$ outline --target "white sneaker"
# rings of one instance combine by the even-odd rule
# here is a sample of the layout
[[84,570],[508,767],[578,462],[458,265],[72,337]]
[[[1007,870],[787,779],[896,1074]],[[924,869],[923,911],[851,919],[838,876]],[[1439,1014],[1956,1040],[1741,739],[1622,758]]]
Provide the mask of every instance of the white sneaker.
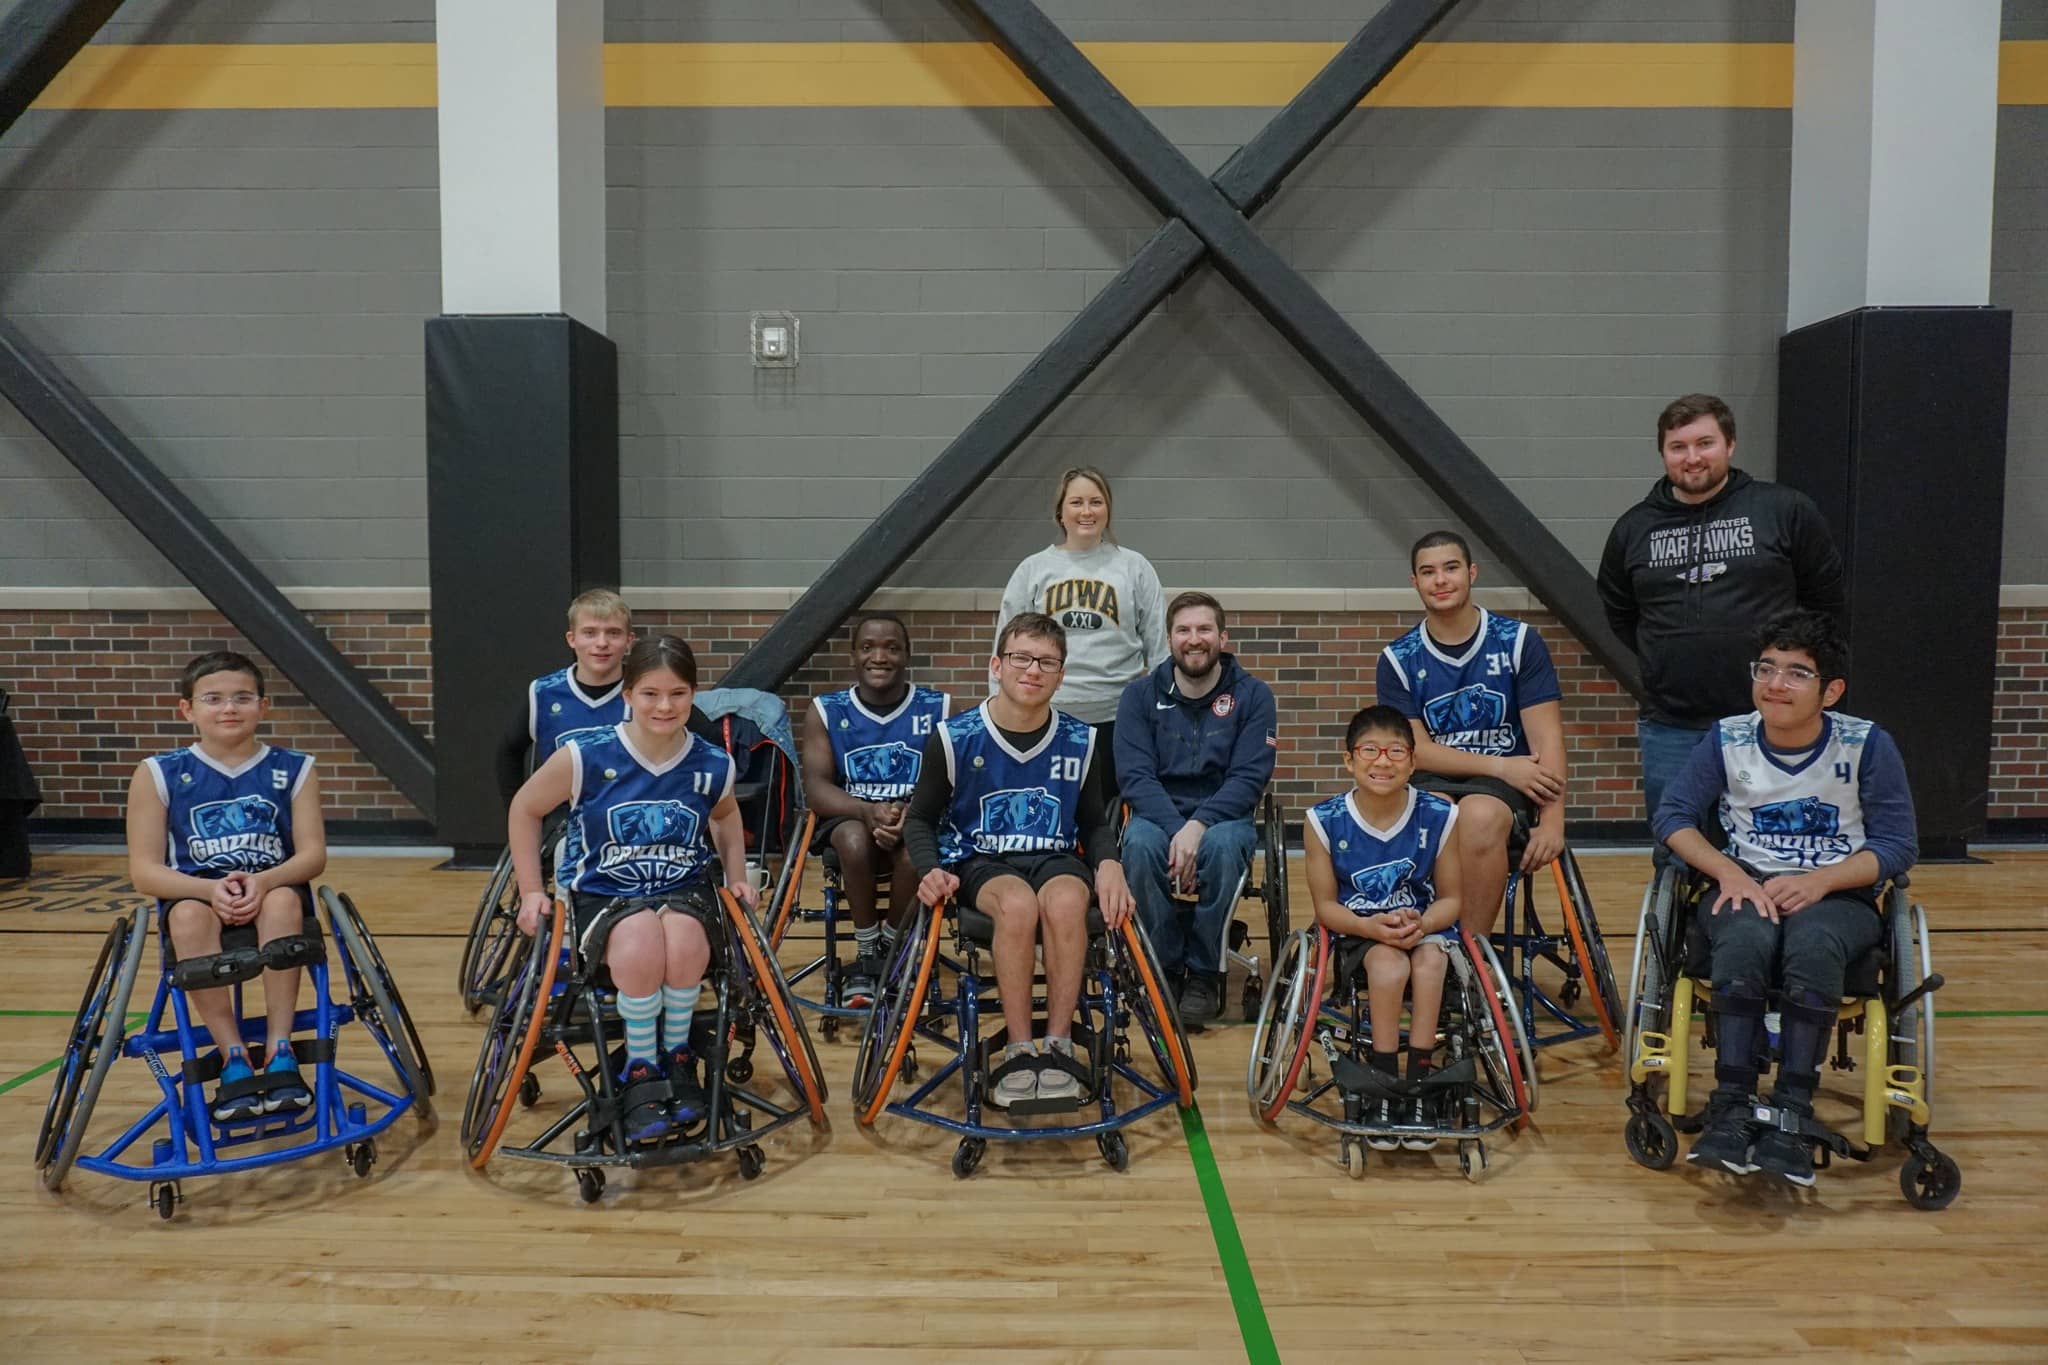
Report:
[[[1082,1091],[1081,1081],[1071,1073],[1054,1065],[1047,1065],[1037,1075],[1037,1097],[1051,1100],[1070,1100],[1078,1097]],[[1074,1047],[1070,1038],[1057,1037],[1045,1039],[1047,1053],[1057,1053],[1069,1060],[1074,1059]]]
[[[1002,1077],[991,1087],[990,1104],[1007,1109],[1013,1102],[1033,1100],[1039,1093],[1039,1073],[1026,1065]],[[1001,1061],[1007,1063],[1016,1058],[1034,1056],[1035,1048],[1031,1041],[1009,1043],[1003,1052]]]

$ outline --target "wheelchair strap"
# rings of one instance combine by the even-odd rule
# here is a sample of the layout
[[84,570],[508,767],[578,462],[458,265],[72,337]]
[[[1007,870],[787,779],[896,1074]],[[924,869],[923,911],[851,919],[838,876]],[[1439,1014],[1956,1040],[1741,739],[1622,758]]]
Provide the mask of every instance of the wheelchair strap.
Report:
[[298,934],[282,936],[260,946],[230,948],[214,954],[180,960],[171,969],[172,986],[183,991],[217,988],[254,979],[266,970],[284,970],[325,962],[324,946],[317,935]]
[[1764,997],[1744,992],[1726,992],[1714,991],[1710,997],[1710,1007],[1714,1012],[1726,1016],[1753,1018],[1762,1018],[1767,1012],[1767,1002]]

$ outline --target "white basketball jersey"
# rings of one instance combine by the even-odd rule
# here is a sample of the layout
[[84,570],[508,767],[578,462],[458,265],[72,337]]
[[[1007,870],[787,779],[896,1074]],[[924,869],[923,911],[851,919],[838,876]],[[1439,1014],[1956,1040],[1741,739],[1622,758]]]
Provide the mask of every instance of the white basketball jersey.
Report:
[[1763,747],[1761,715],[1754,713],[1717,722],[1726,786],[1719,808],[1719,820],[1731,838],[1726,853],[1764,875],[1795,874],[1833,865],[1863,849],[1866,839],[1860,793],[1861,767],[1873,726],[1871,721],[1825,712],[1819,745],[1795,762]]

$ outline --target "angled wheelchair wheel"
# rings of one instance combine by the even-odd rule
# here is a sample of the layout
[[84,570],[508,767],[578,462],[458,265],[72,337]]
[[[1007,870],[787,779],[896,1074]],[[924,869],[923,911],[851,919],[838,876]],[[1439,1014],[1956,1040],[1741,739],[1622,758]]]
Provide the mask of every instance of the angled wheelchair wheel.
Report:
[[[1894,1001],[1918,988],[1932,971],[1924,908],[1907,902],[1903,892],[1895,889],[1889,894],[1894,902],[1887,915],[1891,966],[1887,987]],[[1933,1100],[1933,1040],[1934,1012],[1930,992],[1898,1012],[1889,1020],[1892,1062],[1920,1068],[1923,1096],[1931,1107]]]
[[473,1073],[462,1125],[462,1136],[471,1167],[480,1170],[487,1164],[521,1095],[543,1027],[561,955],[561,945],[567,919],[566,907],[558,899],[553,905],[550,921],[531,936],[496,1006]]
[[1628,1003],[1624,1017],[1624,1061],[1631,1068],[1637,1059],[1637,1038],[1645,1031],[1663,1031],[1667,1022],[1668,1001],[1681,942],[1675,907],[1678,879],[1675,869],[1667,868],[1658,874],[1645,892],[1635,938]]
[[1289,906],[1287,849],[1282,811],[1277,799],[1268,793],[1262,802],[1262,835],[1265,872],[1262,884],[1262,898],[1266,913],[1269,957],[1268,966],[1279,961],[1291,927]]
[[1598,929],[1592,901],[1571,851],[1565,848],[1551,864],[1562,913],[1577,964],[1588,987],[1591,1005],[1602,1033],[1609,1045],[1618,1048],[1622,1041],[1617,1025],[1622,1015],[1613,969]]
[[1161,1067],[1176,1090],[1179,1108],[1191,1108],[1198,1079],[1196,1066],[1179,1011],[1163,986],[1165,976],[1148,937],[1134,914],[1122,926],[1122,937],[1135,978],[1132,1007],[1140,1016]]
[[735,937],[745,955],[754,983],[758,1009],[763,1009],[776,1034],[777,1050],[792,1085],[805,1101],[814,1126],[824,1127],[827,1091],[813,1045],[769,941],[739,901],[723,888],[719,892]]
[[870,1008],[855,1063],[855,1106],[860,1125],[871,1125],[885,1108],[925,1007],[941,937],[938,927],[940,910],[920,905],[915,919],[903,935],[887,975]]
[[809,848],[815,833],[816,813],[806,809],[783,865],[773,892],[768,918],[768,937],[771,948],[779,950],[797,909]]
[[1491,1036],[1483,1047],[1493,1067],[1506,1079],[1512,1098],[1524,1116],[1534,1112],[1536,1096],[1531,1079],[1534,1073],[1523,1034],[1520,1013],[1511,992],[1509,980],[1488,940],[1476,937],[1462,924],[1458,932],[1476,972],[1469,988],[1479,997],[1478,1007],[1491,1024]]
[[510,849],[502,850],[475,910],[458,970],[458,986],[466,1009],[473,1013],[483,1004],[486,992],[499,975],[493,966],[501,968],[511,942],[519,938],[516,923],[518,900]]
[[393,1064],[414,1097],[419,1117],[431,1119],[435,1081],[420,1038],[388,967],[353,902],[345,895],[323,885],[318,892],[340,952],[354,1013]]
[[1314,1019],[1320,1007],[1328,956],[1327,935],[1319,926],[1293,932],[1284,945],[1266,988],[1254,1032],[1247,1074],[1247,1090],[1255,1113],[1263,1122],[1272,1123],[1283,1113],[1311,1043]]
[[75,1161],[100,1091],[125,1038],[128,1003],[147,943],[149,911],[145,909],[121,917],[108,931],[85,990],[57,1071],[38,1137],[34,1158],[45,1187],[58,1189]]

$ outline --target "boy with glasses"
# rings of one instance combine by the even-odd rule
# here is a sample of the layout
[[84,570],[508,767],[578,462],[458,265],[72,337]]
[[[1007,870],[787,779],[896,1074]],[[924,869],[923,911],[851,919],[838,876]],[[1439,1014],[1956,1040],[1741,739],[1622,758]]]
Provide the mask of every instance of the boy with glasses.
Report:
[[[994,921],[993,955],[1007,1043],[1000,1063],[991,1070],[991,1102],[1000,1107],[1034,1099],[1073,1100],[1079,1096],[1081,1074],[1071,1037],[1086,956],[1091,881],[1107,927],[1115,931],[1135,907],[1123,875],[1100,776],[1094,729],[1051,706],[1067,656],[1065,630],[1046,614],[1022,613],[1004,624],[990,668],[996,691],[984,704],[942,722],[927,745],[903,830],[919,877],[918,897],[929,906],[956,895]],[[1035,1047],[1033,1030],[1033,952],[1042,935],[1047,1005],[1044,1050]]]
[[[1755,711],[1717,722],[1672,782],[1654,818],[1655,835],[1680,859],[1718,884],[1699,901],[1698,922],[1711,943],[1713,1009],[1718,1018],[1717,1086],[1709,1100],[1706,1126],[1687,1159],[1741,1176],[1763,1169],[1801,1187],[1815,1184],[1810,1141],[1799,1134],[1799,1119],[1809,1118],[1849,964],[1879,941],[1884,929],[1876,889],[1912,866],[1917,856],[1917,831],[1907,776],[1892,737],[1872,722],[1831,712],[1846,689],[1847,646],[1831,616],[1795,610],[1765,627],[1750,672]],[[1768,1106],[1755,1097],[1766,1049],[1764,1016],[1774,993],[1782,1016],[1778,1078]],[[1716,809],[1729,842],[1717,851],[1699,831]]]

